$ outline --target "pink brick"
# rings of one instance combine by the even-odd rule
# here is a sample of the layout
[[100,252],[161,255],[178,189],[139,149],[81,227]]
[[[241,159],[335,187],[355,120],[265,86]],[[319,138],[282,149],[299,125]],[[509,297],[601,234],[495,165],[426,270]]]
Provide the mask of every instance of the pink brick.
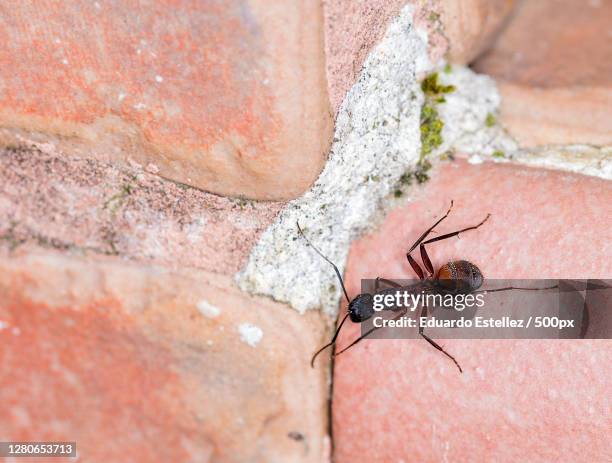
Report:
[[154,164],[162,176],[218,193],[266,199],[292,198],[304,191],[321,170],[331,135],[331,118],[324,75],[322,15],[320,3],[313,1],[298,3],[235,0],[228,2],[167,1],[85,2],[59,3],[47,0],[14,2],[4,10],[0,31],[0,66],[4,69],[0,97],[0,125],[9,128],[42,133],[67,152],[122,161],[130,157],[144,164]]
[[[402,461],[603,461],[611,457],[608,440],[610,375],[603,374],[602,366],[610,363],[612,350],[609,342],[590,340],[526,340],[441,340],[441,344],[460,361],[465,371],[461,375],[450,361],[422,340],[372,340],[363,342],[337,358],[334,370],[333,420],[336,462]],[[439,234],[477,223],[488,213],[492,214],[490,221],[478,230],[428,247],[435,267],[453,259],[466,259],[478,264],[486,278],[610,277],[612,270],[609,230],[612,223],[608,212],[612,188],[609,182],[578,175],[495,164],[470,165],[463,161],[442,165],[418,194],[414,201],[392,212],[378,230],[355,243],[350,254],[346,278],[350,295],[357,293],[361,277],[409,278],[414,276],[405,258],[406,247],[445,211],[451,198],[456,205],[448,220],[439,228]],[[341,336],[340,348],[357,335],[356,325]]]
[[126,259],[174,268],[193,267],[231,276],[243,266],[251,249],[265,228],[272,223],[282,206],[280,202],[260,202],[236,200],[177,185],[135,166],[125,167],[97,160],[68,158],[55,151],[21,147],[13,149],[0,150],[0,246],[18,249],[40,246],[89,255],[102,254],[119,256]]
[[[228,278],[192,270],[170,271],[157,267],[147,268],[110,260],[86,260],[46,253],[21,253],[10,256],[0,250],[0,370],[0,432],[3,440],[75,440],[80,458],[90,462],[247,461],[285,462],[290,461],[319,463],[327,458],[325,379],[322,370],[312,370],[305,360],[321,339],[321,320],[316,313],[304,318],[281,304],[249,298],[236,289]],[[261,335],[250,335],[239,327],[248,322]]]
[[603,1],[547,1],[521,2],[514,16],[487,54],[475,63],[475,67],[478,71],[490,74],[498,80],[502,95],[501,120],[511,133],[525,146],[580,143],[601,145],[612,144],[611,90],[612,62],[612,41],[609,36],[609,25],[612,21],[612,3]]

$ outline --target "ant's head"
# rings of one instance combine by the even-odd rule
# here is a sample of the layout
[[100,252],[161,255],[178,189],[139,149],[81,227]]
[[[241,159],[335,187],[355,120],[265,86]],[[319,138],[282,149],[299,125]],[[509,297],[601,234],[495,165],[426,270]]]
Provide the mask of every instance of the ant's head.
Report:
[[440,285],[447,289],[460,293],[469,293],[480,288],[483,282],[483,277],[482,273],[478,267],[470,262],[463,260],[458,261],[453,261],[449,262],[440,268],[437,275],[437,279]]
[[370,294],[364,293],[359,295],[349,302],[348,311],[349,316],[352,322],[359,323],[364,321],[370,318],[374,314],[373,303],[373,296]]

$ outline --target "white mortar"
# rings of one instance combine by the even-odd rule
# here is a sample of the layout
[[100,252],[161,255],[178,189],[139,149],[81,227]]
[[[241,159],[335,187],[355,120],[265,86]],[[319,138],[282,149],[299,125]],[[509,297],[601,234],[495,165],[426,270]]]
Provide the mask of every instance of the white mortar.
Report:
[[[480,163],[486,160],[498,162],[512,162],[531,166],[568,171],[612,180],[612,147],[598,147],[582,145],[560,146],[546,146],[528,149],[522,149],[497,121],[491,127],[487,127],[486,120],[489,113],[498,119],[497,113],[501,100],[494,80],[487,76],[478,74],[466,68],[453,66],[451,73],[439,72],[440,83],[446,85],[453,84],[457,91],[445,95],[446,103],[437,106],[438,112],[445,125],[442,133],[443,144],[434,152],[434,156],[451,150],[470,155],[469,162]],[[498,158],[490,156],[496,151],[504,152],[505,158]]]

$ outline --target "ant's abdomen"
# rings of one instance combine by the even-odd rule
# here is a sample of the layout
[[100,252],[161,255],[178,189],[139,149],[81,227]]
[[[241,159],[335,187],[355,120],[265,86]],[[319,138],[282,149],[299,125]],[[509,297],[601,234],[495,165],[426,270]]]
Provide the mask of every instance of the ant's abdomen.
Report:
[[463,260],[458,261],[452,261],[440,267],[436,276],[437,280],[443,287],[460,292],[469,292],[477,290],[483,284],[483,276],[478,267],[470,262]]

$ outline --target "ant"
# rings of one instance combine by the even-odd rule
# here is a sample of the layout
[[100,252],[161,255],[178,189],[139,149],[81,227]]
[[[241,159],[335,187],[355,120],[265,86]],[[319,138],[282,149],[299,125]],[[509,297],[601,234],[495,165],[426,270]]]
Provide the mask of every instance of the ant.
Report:
[[[457,236],[461,233],[479,228],[490,218],[490,213],[477,225],[468,227],[430,239],[425,240],[443,220],[447,218],[453,206],[452,200],[448,211],[437,222],[424,232],[410,248],[406,254],[406,258],[421,282],[417,285],[404,288],[416,289],[468,294],[473,293],[481,287],[484,278],[479,268],[472,263],[464,260],[450,261],[435,271],[426,249],[425,245]],[[345,297],[348,303],[348,311],[342,320],[330,342],[315,352],[311,360],[311,366],[314,367],[315,358],[323,351],[334,344],[343,325],[348,318],[354,323],[361,323],[371,318],[375,312],[373,305],[373,294],[365,293],[360,294],[351,300],[348,295],[341,275],[336,265],[318,250],[306,237],[297,222],[298,232],[315,251],[320,256],[332,266],[340,282]],[[424,327],[419,324],[419,334],[431,345],[453,361],[462,374],[462,369],[457,360],[424,332]],[[390,280],[378,277],[375,281],[374,294],[379,293],[379,287],[382,282],[396,291],[403,287],[399,284]],[[335,352],[332,356],[338,356],[379,328],[372,328],[339,352]],[[423,269],[410,254],[419,246]],[[535,289],[529,288],[506,287],[486,291],[493,292],[514,289]],[[427,317],[427,306],[424,305],[421,310],[420,317]],[[399,318],[405,314],[407,309],[403,309],[395,319]]]

